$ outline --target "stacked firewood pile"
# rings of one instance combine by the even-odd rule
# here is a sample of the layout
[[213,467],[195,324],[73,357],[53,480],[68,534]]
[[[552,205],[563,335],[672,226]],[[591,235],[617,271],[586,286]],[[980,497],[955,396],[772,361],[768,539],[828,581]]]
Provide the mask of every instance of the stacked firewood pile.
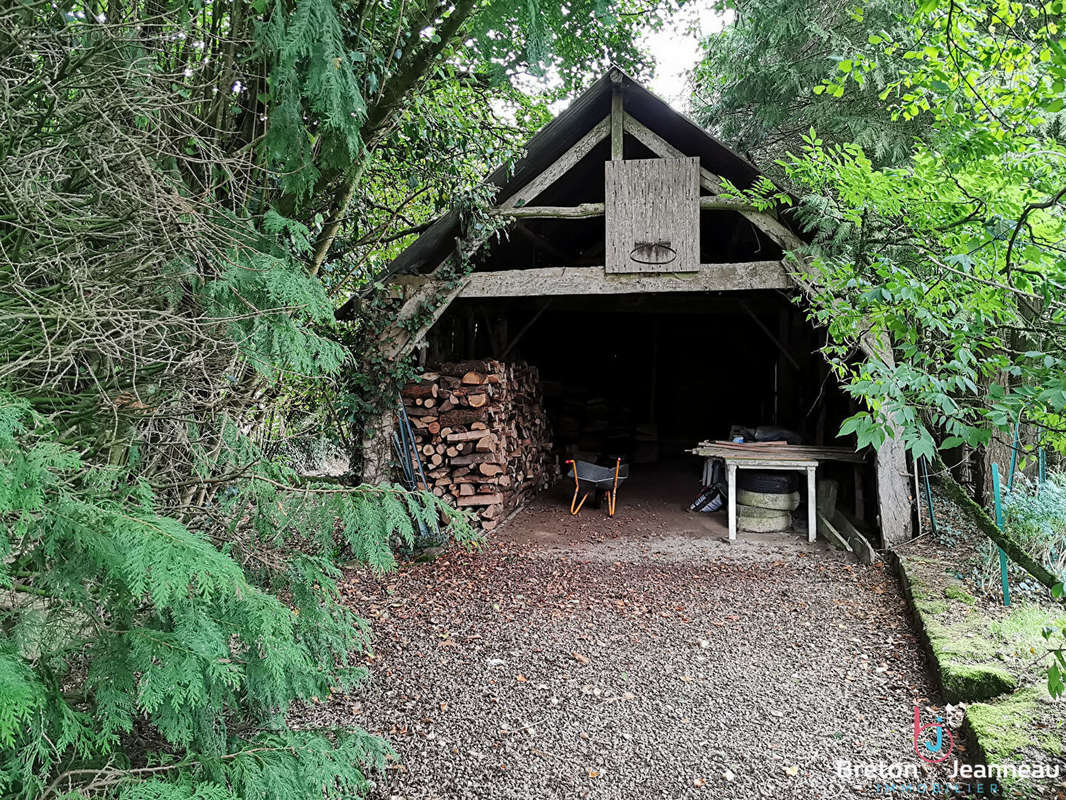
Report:
[[509,513],[532,494],[550,485],[558,475],[547,417],[543,408],[539,376],[536,367],[490,360],[445,363],[404,388],[402,396],[431,490],[455,505],[476,512],[483,529],[491,532]]

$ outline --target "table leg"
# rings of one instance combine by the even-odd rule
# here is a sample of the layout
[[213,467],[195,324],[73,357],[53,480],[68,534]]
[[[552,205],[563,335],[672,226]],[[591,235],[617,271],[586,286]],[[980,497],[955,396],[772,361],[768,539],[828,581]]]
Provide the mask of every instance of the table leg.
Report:
[[808,542],[812,543],[816,540],[817,526],[816,467],[807,467],[807,491],[808,513]]
[[737,523],[736,518],[737,514],[736,507],[736,473],[737,467],[735,463],[726,462],[728,491],[728,539],[733,542],[736,538]]

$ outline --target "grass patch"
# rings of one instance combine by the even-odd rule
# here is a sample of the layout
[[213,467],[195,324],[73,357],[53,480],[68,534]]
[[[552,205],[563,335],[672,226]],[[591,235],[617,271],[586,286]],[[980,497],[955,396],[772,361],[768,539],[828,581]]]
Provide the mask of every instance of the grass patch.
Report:
[[946,598],[959,601],[971,606],[976,605],[976,598],[964,589],[957,585],[949,585],[944,588],[944,595]]
[[992,621],[989,625],[990,634],[1000,639],[1009,650],[1024,658],[1031,658],[1034,649],[1039,652],[1047,647],[1041,632],[1045,626],[1059,628],[1066,624],[1066,615],[1054,613],[1047,608],[1034,604],[1024,604],[1015,607],[1007,617],[1001,620]]
[[1045,732],[1037,735],[1037,740],[1041,749],[1050,754],[1060,756],[1064,753],[1063,743],[1061,737],[1054,733],[1049,732]]

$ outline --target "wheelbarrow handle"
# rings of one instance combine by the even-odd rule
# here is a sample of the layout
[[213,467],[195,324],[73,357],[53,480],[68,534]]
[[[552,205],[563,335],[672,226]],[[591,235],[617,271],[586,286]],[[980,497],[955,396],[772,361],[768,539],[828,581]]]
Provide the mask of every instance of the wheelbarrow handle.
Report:
[[578,476],[578,472],[576,464],[574,460],[568,459],[565,463],[572,465],[575,488],[573,497],[570,506],[570,511],[571,515],[576,515],[580,512],[581,508],[588,497],[589,492],[583,496],[578,503],[578,496],[580,492],[580,482]]

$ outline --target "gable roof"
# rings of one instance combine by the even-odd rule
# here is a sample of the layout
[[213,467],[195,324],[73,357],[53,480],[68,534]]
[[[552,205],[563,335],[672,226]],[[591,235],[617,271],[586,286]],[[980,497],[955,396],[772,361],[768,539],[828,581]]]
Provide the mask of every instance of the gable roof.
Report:
[[[687,155],[699,157],[701,166],[741,188],[749,188],[760,174],[755,167],[733,150],[616,67],[612,67],[525,145],[525,156],[514,165],[513,173],[501,166],[487,177],[486,182],[498,186],[496,201],[512,195],[540,174],[610,113],[612,85],[620,86],[626,112]],[[431,270],[448,254],[454,250],[454,240],[460,230],[460,214],[454,208],[438,219],[392,261],[383,277],[404,273],[417,273]]]

